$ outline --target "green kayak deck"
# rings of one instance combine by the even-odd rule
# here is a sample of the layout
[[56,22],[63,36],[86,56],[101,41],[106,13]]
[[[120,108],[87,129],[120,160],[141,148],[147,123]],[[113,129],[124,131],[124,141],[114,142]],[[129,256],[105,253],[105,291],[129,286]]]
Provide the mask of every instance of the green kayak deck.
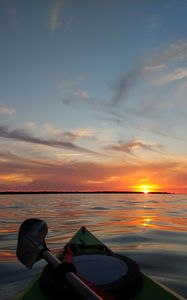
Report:
[[[135,300],[174,300],[185,299],[172,291],[165,287],[154,281],[146,275],[142,273],[143,285],[141,289],[133,296],[128,299]],[[99,251],[99,246],[103,246],[110,251],[107,247],[90,232],[86,229],[82,230],[81,227],[77,232],[69,242],[69,243],[77,245],[86,245],[85,249],[83,248],[82,252],[86,254],[93,253]],[[35,299],[40,300],[50,300],[50,298],[45,295],[40,288],[39,281],[41,274],[37,274],[39,275],[35,276],[28,286],[13,299],[16,300],[31,300]],[[63,252],[57,257],[61,260],[63,260]],[[124,298],[125,300],[125,295]]]

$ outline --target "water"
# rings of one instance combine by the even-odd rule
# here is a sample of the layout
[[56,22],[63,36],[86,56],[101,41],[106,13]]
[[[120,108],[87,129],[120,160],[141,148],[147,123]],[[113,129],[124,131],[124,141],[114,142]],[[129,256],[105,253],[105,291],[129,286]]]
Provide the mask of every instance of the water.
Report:
[[80,226],[84,225],[113,250],[127,255],[134,259],[140,266],[141,270],[153,277],[187,298],[187,195],[121,194],[61,194],[39,195],[0,195],[0,299],[5,300],[11,299],[14,294],[24,286],[32,277],[36,273],[44,266],[45,262],[41,262],[37,263],[32,271],[28,270],[18,262],[15,254],[17,239],[17,233],[21,222],[30,217],[41,218],[47,222],[49,228],[49,232],[46,240],[49,248],[56,254]]

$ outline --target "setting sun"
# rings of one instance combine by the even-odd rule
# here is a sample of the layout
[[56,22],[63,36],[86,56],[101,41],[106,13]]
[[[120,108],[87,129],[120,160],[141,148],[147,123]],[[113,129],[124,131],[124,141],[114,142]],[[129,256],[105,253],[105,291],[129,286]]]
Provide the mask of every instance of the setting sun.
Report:
[[139,184],[141,185],[134,186],[134,188],[137,192],[141,192],[146,194],[151,192],[155,192],[158,191],[159,187],[158,185],[154,184]]
[[150,192],[152,190],[150,185],[140,185],[139,187],[140,191],[146,194]]

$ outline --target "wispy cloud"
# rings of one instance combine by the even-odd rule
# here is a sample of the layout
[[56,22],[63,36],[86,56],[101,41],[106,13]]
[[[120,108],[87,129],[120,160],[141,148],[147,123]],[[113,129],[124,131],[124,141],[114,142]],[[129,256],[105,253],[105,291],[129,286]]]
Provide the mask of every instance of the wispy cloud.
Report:
[[157,67],[166,65],[171,62],[172,64],[178,61],[178,60],[182,60],[187,58],[187,41],[183,40],[183,41],[180,40],[170,44],[168,46],[163,49],[157,51],[157,53],[148,59],[147,60],[145,63],[145,67],[147,68],[151,68],[151,67],[156,69]]
[[78,91],[73,93],[73,96],[77,96],[84,99],[89,99],[90,97],[87,91],[83,91],[82,89],[82,91]]
[[[180,40],[172,43],[161,49],[157,50],[157,53],[144,60],[139,62],[134,68],[129,71],[124,72],[120,77],[114,78],[112,83],[108,86],[110,94],[109,98],[104,100],[99,98],[94,99],[91,94],[82,93],[82,99],[80,91],[86,91],[85,87],[81,88],[78,93],[75,91],[65,97],[62,101],[65,105],[77,108],[82,104],[93,110],[102,114],[102,119],[107,121],[114,122],[119,126],[125,125],[129,128],[150,133],[154,133],[171,138],[181,140],[185,139],[179,133],[177,133],[171,118],[166,118],[166,113],[170,112],[170,116],[173,112],[177,118],[175,109],[178,101],[177,97],[174,95],[172,86],[165,89],[165,85],[168,83],[177,81],[176,91],[179,93],[179,84],[184,93],[187,84],[182,84],[187,77],[187,68],[185,68],[187,60],[187,41],[183,40],[183,41]],[[184,63],[182,68],[177,67],[177,63]],[[133,90],[135,91],[134,98],[129,97]],[[179,106],[178,110],[182,108]],[[161,149],[155,149],[159,151]]]
[[9,115],[11,115],[15,114],[16,110],[12,107],[9,107],[4,105],[0,105],[0,114]]
[[162,63],[161,63],[157,65],[145,65],[144,70],[145,71],[149,71],[147,72],[152,71],[157,71],[165,68],[166,66],[166,64]]
[[104,148],[106,149],[119,152],[124,152],[130,154],[134,154],[134,150],[135,151],[139,149],[142,149],[155,152],[162,153],[163,153],[164,146],[159,143],[148,143],[141,140],[133,140],[126,142],[120,141],[117,143],[108,145],[108,146]]
[[80,129],[69,131],[65,131],[61,129],[59,129],[48,123],[44,125],[45,132],[46,130],[49,135],[55,136],[64,140],[65,141],[74,142],[77,140],[87,138],[94,138],[94,134],[93,130],[85,129]]
[[181,80],[187,78],[187,68],[178,68],[174,70],[173,70],[169,73],[160,78],[159,77],[158,83],[160,84],[164,84],[168,83],[172,81]]
[[187,41],[178,41],[178,42],[170,44],[166,50],[162,53],[161,52],[159,56],[158,54],[158,59],[160,56],[160,58],[172,60],[173,59],[183,59],[187,57]]
[[72,85],[70,91],[70,87],[68,84],[68,93],[70,94],[61,101],[67,106],[72,106],[79,101],[86,101],[83,103],[85,103],[100,110],[103,109],[103,110],[118,106],[122,102],[127,100],[126,98],[131,89],[133,88],[142,77],[143,73],[144,72],[143,67],[138,67],[134,69],[125,74],[120,76],[117,80],[114,80],[111,84],[110,82],[109,88],[112,89],[113,96],[111,96],[111,98],[106,101],[104,101],[100,99],[96,99],[93,97],[85,90],[76,91],[72,89]]
[[[140,62],[140,64],[130,71],[123,74],[118,79],[113,81],[110,85],[113,91],[113,95],[105,105],[109,104],[114,106],[118,104],[127,99],[128,94],[135,86],[139,81],[147,76],[149,76],[150,72],[157,71],[161,71],[165,69],[169,63],[174,63],[179,60],[183,60],[183,59],[187,58],[187,41],[177,41],[169,45],[163,49],[159,50],[156,54],[147,59],[143,62]],[[72,91],[71,95],[70,95],[63,100],[64,104],[71,106],[74,102],[73,96],[91,99],[91,97],[85,90],[77,91]],[[186,77],[186,69],[178,69],[170,77],[170,74],[167,75],[162,79],[166,81],[178,79]],[[156,21],[153,17],[152,22]]]
[[8,139],[12,139],[18,141],[22,141],[35,144],[48,146],[50,147],[66,149],[73,151],[82,152],[82,153],[99,154],[95,152],[82,147],[80,147],[76,145],[71,142],[62,140],[63,139],[46,139],[38,137],[36,137],[25,130],[23,129],[18,129],[10,130],[5,126],[0,126],[0,137]]
[[51,30],[54,31],[60,26],[60,15],[63,7],[64,1],[65,0],[57,0],[53,1],[53,4],[51,12],[49,25]]
[[135,69],[120,77],[116,84],[115,82],[113,85],[114,94],[112,98],[112,103],[113,105],[117,105],[119,103],[123,100],[124,100],[131,88],[135,87],[134,86],[138,81],[141,77],[143,69],[140,67],[135,68]]
[[77,131],[67,132],[63,132],[60,136],[64,139],[69,141],[74,142],[77,140],[84,138],[89,138],[94,137],[93,132],[92,132],[88,130],[75,130]]

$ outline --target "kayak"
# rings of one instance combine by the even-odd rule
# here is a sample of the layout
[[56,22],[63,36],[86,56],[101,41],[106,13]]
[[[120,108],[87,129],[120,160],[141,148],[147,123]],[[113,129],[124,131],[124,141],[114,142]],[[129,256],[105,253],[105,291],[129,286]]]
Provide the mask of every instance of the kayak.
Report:
[[[102,298],[105,299],[109,299],[150,300],[175,300],[184,299],[184,298],[166,287],[155,281],[140,271],[136,263],[128,257],[113,252],[89,231],[85,227],[81,227],[75,234],[69,242],[67,247],[63,248],[58,258],[61,262],[69,257],[75,267],[77,274],[92,288],[102,292],[110,298]],[[31,300],[35,299],[39,300],[62,299],[80,299],[67,285],[59,284],[56,279],[50,266],[48,265],[44,268],[43,272],[35,276],[29,284],[24,290],[17,294],[14,300]]]

